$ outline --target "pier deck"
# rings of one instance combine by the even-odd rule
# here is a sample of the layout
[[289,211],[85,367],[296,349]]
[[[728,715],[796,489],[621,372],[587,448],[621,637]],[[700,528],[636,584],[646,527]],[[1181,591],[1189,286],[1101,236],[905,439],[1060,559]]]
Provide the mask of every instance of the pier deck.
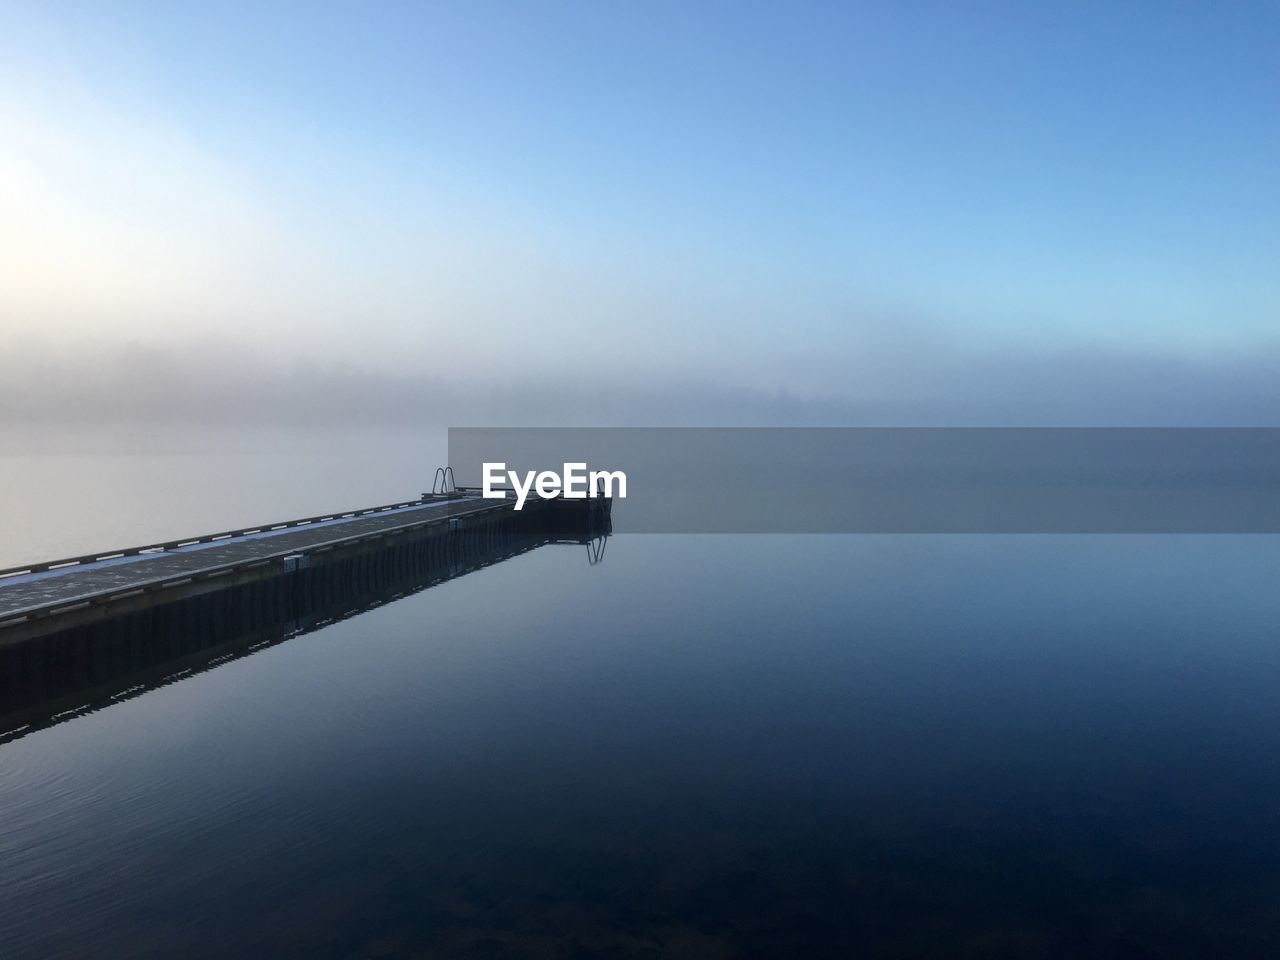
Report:
[[511,511],[513,500],[485,500],[472,491],[327,516],[310,518],[78,558],[0,570],[0,646],[10,634],[25,633],[11,628],[38,619],[47,618],[86,606],[110,604],[139,594],[152,593],[268,566],[288,570],[290,564],[306,563],[313,555],[336,548],[365,543],[431,525],[478,519],[480,515]]
[[193,540],[48,563],[0,573],[0,595],[52,601],[31,615],[0,622],[0,744],[190,677],[368,610],[542,547],[557,544],[585,545],[589,567],[600,562],[611,525],[607,505],[591,507],[579,501],[531,501],[518,513],[512,503],[462,496],[443,502],[438,498],[203,537]]

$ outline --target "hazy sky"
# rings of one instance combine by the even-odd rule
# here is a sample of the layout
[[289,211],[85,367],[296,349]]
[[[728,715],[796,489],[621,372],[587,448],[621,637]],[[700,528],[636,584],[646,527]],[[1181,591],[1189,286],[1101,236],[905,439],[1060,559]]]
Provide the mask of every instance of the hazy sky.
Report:
[[[197,367],[203,357],[264,372],[391,374],[399,391],[414,383],[612,383],[632,391],[665,384],[887,405],[957,391],[995,403],[1065,395],[1094,400],[1098,382],[1181,395],[1164,377],[1181,377],[1207,401],[1234,389],[1220,416],[1247,419],[1251,397],[1274,412],[1280,325],[1280,6],[1274,3],[607,3],[295,4],[0,3],[0,317],[10,416],[23,383],[102,361],[126,381],[140,350]],[[1128,363],[1146,379],[1125,386]]]

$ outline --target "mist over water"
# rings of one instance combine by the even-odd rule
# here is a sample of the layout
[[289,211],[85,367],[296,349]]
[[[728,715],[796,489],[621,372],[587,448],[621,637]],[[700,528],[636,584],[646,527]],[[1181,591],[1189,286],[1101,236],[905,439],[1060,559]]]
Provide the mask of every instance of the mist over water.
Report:
[[5,508],[0,511],[0,567],[72,556],[413,499],[430,490],[434,470],[446,461],[445,433],[427,427],[374,430],[336,427],[305,429],[277,425],[175,425],[155,423],[37,430],[0,429],[0,470],[4,477]]
[[[1280,424],[1280,348],[1273,339],[1227,344],[1202,354],[1166,345],[1066,342],[1035,350],[1013,342],[978,348],[936,324],[889,326],[854,314],[840,319],[841,340],[801,362],[779,362],[776,344],[759,356],[735,359],[719,348],[695,368],[646,361],[613,333],[565,338],[567,353],[543,360],[509,340],[496,341],[479,370],[459,369],[450,350],[405,347],[345,354],[293,346],[222,338],[144,346],[92,340],[57,347],[42,338],[21,338],[0,359],[0,435],[52,436],[54,445],[74,434],[103,449],[103,439],[163,433],[185,446],[200,446],[202,434],[277,428],[282,444],[296,445],[290,431],[303,435],[476,426],[1265,426]],[[786,333],[787,312],[776,316],[777,333]]]

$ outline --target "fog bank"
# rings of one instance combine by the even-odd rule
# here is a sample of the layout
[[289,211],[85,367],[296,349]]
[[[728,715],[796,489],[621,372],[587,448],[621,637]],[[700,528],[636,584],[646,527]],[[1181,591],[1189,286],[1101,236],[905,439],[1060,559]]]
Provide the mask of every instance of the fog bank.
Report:
[[722,380],[645,377],[633,370],[602,341],[595,364],[574,363],[526,379],[461,380],[451,376],[448,356],[418,373],[392,372],[354,364],[313,365],[284,357],[242,353],[226,343],[172,350],[116,345],[87,350],[26,345],[0,355],[0,425],[38,431],[44,428],[105,425],[348,427],[363,429],[465,425],[1280,425],[1280,351],[1270,350],[1205,359],[1099,349],[1056,352],[971,354],[874,352],[850,360],[848,381],[840,392],[806,392],[801,378],[789,389],[761,390]]

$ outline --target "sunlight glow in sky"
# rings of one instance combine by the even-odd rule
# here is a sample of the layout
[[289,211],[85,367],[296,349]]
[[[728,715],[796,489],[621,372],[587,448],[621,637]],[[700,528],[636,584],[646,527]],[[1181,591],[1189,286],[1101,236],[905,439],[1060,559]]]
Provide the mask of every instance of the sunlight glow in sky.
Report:
[[213,342],[401,371],[430,370],[447,354],[449,374],[558,375],[603,335],[622,371],[835,392],[880,356],[1093,349],[1208,357],[1274,347],[1280,300],[1280,10],[1273,4],[564,4],[180,5],[0,2],[0,328],[10,342],[92,343],[137,340],[185,348]]

